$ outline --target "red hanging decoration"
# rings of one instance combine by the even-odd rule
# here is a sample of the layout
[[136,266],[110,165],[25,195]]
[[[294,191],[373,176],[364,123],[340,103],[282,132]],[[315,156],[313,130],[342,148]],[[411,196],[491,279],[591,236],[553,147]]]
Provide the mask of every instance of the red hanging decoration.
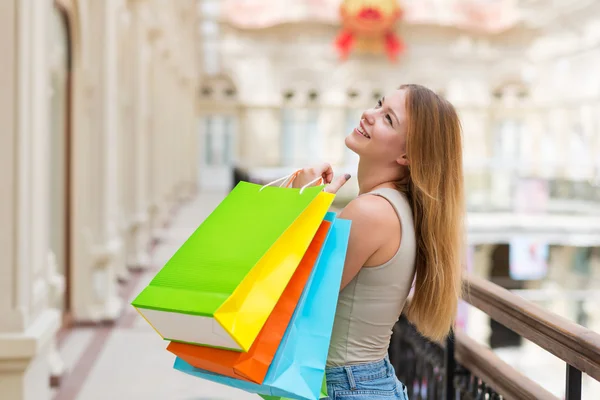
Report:
[[346,59],[351,51],[352,47],[354,46],[355,40],[354,35],[349,31],[342,31],[338,36],[335,43],[341,58]]
[[376,53],[385,52],[390,61],[396,61],[399,55],[405,51],[405,43],[395,34],[395,27],[397,22],[401,17],[403,13],[396,0],[344,0],[340,6],[340,12],[342,23],[342,28],[335,41],[335,45],[341,58],[345,60],[354,49],[367,52]]
[[403,53],[405,49],[405,44],[396,34],[392,32],[388,32],[385,37],[386,52],[390,61],[396,61],[399,54]]

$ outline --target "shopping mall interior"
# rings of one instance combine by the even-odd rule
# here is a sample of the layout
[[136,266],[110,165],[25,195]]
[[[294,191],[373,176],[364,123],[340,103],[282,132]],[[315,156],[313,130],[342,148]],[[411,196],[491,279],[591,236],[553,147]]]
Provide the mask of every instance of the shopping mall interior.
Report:
[[[543,310],[559,327],[564,321],[575,343],[590,336],[589,360],[575,368],[582,371],[580,399],[598,399],[600,392],[600,318],[600,58],[600,0],[543,1],[537,0],[93,0],[3,0],[0,9],[0,41],[3,55],[0,70],[0,192],[0,398],[9,400],[180,399],[250,399],[258,396],[186,376],[173,370],[173,356],[165,351],[163,342],[129,303],[239,181],[268,182],[310,165],[329,162],[337,173],[355,174],[359,158],[344,145],[344,138],[356,127],[363,111],[405,82],[425,85],[454,104],[460,116],[463,132],[468,247],[465,265],[469,275],[514,294],[528,307]],[[459,306],[457,328],[514,370],[516,387],[523,379],[558,399],[569,398],[569,352],[537,340],[542,334],[519,332],[467,298]],[[337,194],[334,206],[340,210],[358,193],[356,179],[351,179]],[[437,398],[422,387],[411,392],[415,399]],[[501,395],[507,382],[487,382]],[[376,22],[362,20],[366,14],[379,16]]]

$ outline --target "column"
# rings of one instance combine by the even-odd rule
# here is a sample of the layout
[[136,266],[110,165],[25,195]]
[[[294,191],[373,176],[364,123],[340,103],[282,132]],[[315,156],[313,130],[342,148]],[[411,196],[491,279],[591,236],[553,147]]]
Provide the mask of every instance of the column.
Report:
[[185,201],[186,197],[186,181],[185,181],[183,169],[187,159],[185,146],[187,137],[186,127],[187,119],[186,107],[189,100],[186,95],[185,86],[185,79],[183,75],[182,68],[180,68],[178,72],[177,81],[176,80],[179,108],[177,126],[179,138],[177,145],[177,202],[180,203]]
[[151,120],[149,158],[148,168],[150,175],[148,180],[151,203],[149,207],[151,236],[156,243],[162,239],[165,217],[166,205],[164,201],[165,183],[168,166],[168,160],[166,156],[164,138],[165,115],[168,102],[165,84],[166,76],[165,77],[164,58],[168,51],[165,46],[163,33],[159,31],[152,31],[151,36],[152,43],[151,56],[151,74],[150,78],[151,92],[149,97],[152,101],[151,108]]
[[181,133],[178,129],[178,120],[180,116],[179,107],[179,103],[181,100],[178,95],[177,86],[177,60],[174,52],[175,46],[171,44],[167,47],[172,50],[164,52],[165,73],[164,78],[166,91],[166,95],[164,99],[165,105],[165,113],[164,124],[160,134],[164,142],[164,150],[166,154],[164,191],[162,192],[163,200],[165,205],[164,224],[169,224],[170,216],[177,202],[177,186],[178,182],[177,169],[178,158],[176,152],[179,139]]
[[133,69],[133,60],[140,51],[132,45],[132,37],[131,14],[126,4],[122,3],[116,11],[116,17],[118,21],[117,34],[118,74],[117,78],[118,84],[117,98],[118,110],[118,139],[119,157],[117,178],[118,182],[118,201],[120,205],[120,211],[118,215],[118,230],[123,242],[123,249],[125,261],[117,264],[116,275],[119,282],[125,282],[130,278],[128,266],[133,253],[132,238],[133,226],[135,222],[132,201],[135,179],[132,154],[134,150],[133,117],[133,84],[135,77]]
[[119,225],[119,209],[118,162],[119,158],[117,76],[118,72],[117,53],[117,2],[113,0],[101,2],[89,2],[90,15],[95,15],[90,20],[88,33],[92,39],[88,44],[87,54],[91,57],[87,61],[88,69],[83,83],[88,85],[85,103],[87,110],[86,126],[82,128],[80,140],[87,142],[78,146],[75,151],[79,152],[74,170],[89,168],[89,175],[80,176],[76,182],[78,193],[88,198],[85,205],[78,199],[76,207],[81,207],[81,211],[89,214],[90,218],[86,225],[78,227],[74,234],[78,251],[87,252],[80,255],[81,263],[75,261],[73,271],[75,284],[72,291],[73,317],[79,321],[113,321],[119,316],[122,309],[122,302],[117,293],[116,274],[124,262],[124,248]]
[[156,80],[156,76],[158,72],[157,58],[156,54],[157,50],[158,40],[161,34],[154,26],[148,32],[149,45],[148,54],[148,78],[145,83],[148,89],[148,106],[149,110],[147,122],[147,149],[146,156],[147,163],[145,167],[147,171],[146,188],[146,198],[148,199],[147,210],[151,241],[155,244],[158,240],[159,229],[156,225],[156,218],[157,204],[156,195],[159,178],[157,175],[156,161],[156,135],[158,120],[157,110],[160,106],[157,102],[158,95],[156,94],[159,92]]
[[133,73],[131,77],[133,114],[132,129],[133,144],[130,154],[130,161],[129,165],[132,171],[133,188],[132,193],[132,223],[130,233],[130,248],[127,260],[128,267],[136,269],[144,269],[150,266],[149,246],[150,240],[148,210],[148,150],[149,126],[148,121],[150,117],[148,105],[149,89],[149,70],[148,65],[151,60],[147,35],[147,29],[145,25],[144,12],[147,6],[145,2],[133,0],[130,4],[131,10],[131,19],[132,47],[137,50],[132,52],[130,61]]
[[[199,76],[197,31],[199,24],[196,11],[187,13],[186,41],[186,45],[183,51],[184,65],[184,73],[185,81],[184,85],[185,97],[187,100],[185,117],[186,119],[185,131],[187,137],[185,150],[186,154],[186,161],[183,172],[186,182],[188,198],[191,198],[197,192],[198,154],[198,144],[197,127],[198,119],[197,112],[198,76]],[[196,6],[193,0],[188,2],[188,10],[194,10]]]
[[11,61],[0,63],[0,117],[0,190],[4,193],[0,208],[0,274],[0,381],[0,392],[3,398],[33,400],[50,398],[49,382],[50,374],[49,356],[54,347],[54,337],[59,325],[59,311],[48,308],[47,255],[48,247],[49,195],[48,178],[49,148],[48,144],[49,82],[46,54],[46,23],[51,3],[35,4],[30,0],[5,0],[0,7],[0,41],[3,51],[3,59]]
[[102,196],[103,202],[101,209],[102,227],[101,240],[104,245],[104,251],[111,259],[107,259],[107,266],[112,264],[116,272],[120,271],[124,262],[122,254],[124,248],[119,226],[120,205],[119,200],[120,195],[119,190],[118,162],[121,150],[119,144],[118,103],[118,75],[119,71],[118,54],[118,7],[118,0],[107,0],[102,11],[104,30],[102,37],[102,45],[101,52],[103,60],[101,64],[102,74],[100,89],[102,101],[100,121],[100,129],[101,144],[99,148],[102,154],[101,166],[103,174],[102,184],[103,190]]
[[178,77],[178,89],[180,106],[178,127],[180,138],[177,151],[178,155],[177,160],[178,158],[178,201],[181,202],[185,201],[189,196],[188,180],[186,174],[186,166],[188,162],[190,153],[188,148],[189,136],[188,128],[190,116],[189,111],[189,105],[193,100],[188,93],[187,87],[188,81],[184,75],[184,71],[181,71]]
[[[188,137],[187,158],[186,173],[190,197],[197,193],[198,177],[198,160],[200,156],[199,153],[197,129],[198,120],[197,109],[197,80],[194,76],[188,78],[187,96],[190,100],[187,107],[188,123],[186,129]],[[239,121],[238,123],[238,130],[239,128]]]
[[[183,198],[183,187],[182,170],[181,166],[185,159],[182,146],[185,136],[184,128],[185,118],[185,111],[184,106],[188,99],[184,95],[182,88],[181,57],[176,57],[176,64],[172,65],[172,82],[174,99],[172,100],[175,107],[173,111],[170,129],[175,130],[176,141],[172,145],[173,169],[171,192],[171,202],[172,206],[176,206],[182,202]],[[181,40],[176,41],[178,48],[182,45]]]
[[158,195],[158,201],[160,205],[160,210],[159,219],[161,227],[165,227],[167,222],[170,209],[169,189],[172,171],[172,161],[170,148],[175,137],[169,135],[170,127],[169,128],[174,99],[172,95],[171,88],[169,64],[169,60],[172,50],[168,44],[168,40],[165,36],[161,44],[159,62],[161,73],[159,77],[159,84],[161,88],[161,93],[159,101],[161,105],[160,125],[157,134],[158,140],[161,144],[159,149],[160,155],[161,183]]
[[[179,66],[173,70],[173,92],[176,97],[175,103],[177,108],[174,111],[172,115],[173,120],[171,129],[177,129],[176,138],[177,136],[177,141],[173,143],[173,180],[171,192],[172,192],[172,204],[176,206],[182,202],[182,182],[181,165],[184,160],[182,149],[183,138],[185,137],[183,129],[185,115],[183,106],[187,100],[183,95],[181,79],[181,66]],[[181,46],[181,41],[178,41],[176,45]],[[179,57],[177,62],[181,62]]]
[[194,82],[193,78],[187,76],[182,79],[182,87],[181,92],[184,99],[182,103],[183,112],[182,115],[182,136],[181,155],[182,159],[181,172],[183,183],[183,199],[189,200],[194,196],[196,184],[196,173],[197,167],[196,163],[197,155],[197,133],[196,129],[197,125]]

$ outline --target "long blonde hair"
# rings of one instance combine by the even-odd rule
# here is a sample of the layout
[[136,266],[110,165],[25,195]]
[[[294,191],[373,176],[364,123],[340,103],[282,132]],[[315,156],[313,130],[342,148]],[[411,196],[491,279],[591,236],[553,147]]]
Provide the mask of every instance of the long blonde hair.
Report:
[[456,317],[458,302],[462,294],[465,202],[464,198],[461,131],[461,125],[455,108],[446,100],[427,88],[417,85],[404,85],[399,88],[407,90],[406,109],[408,117],[407,148],[410,176],[408,184],[404,186],[412,205],[417,240],[416,263],[416,279],[413,298],[406,312],[407,317],[423,335],[435,341],[442,341],[448,334]]

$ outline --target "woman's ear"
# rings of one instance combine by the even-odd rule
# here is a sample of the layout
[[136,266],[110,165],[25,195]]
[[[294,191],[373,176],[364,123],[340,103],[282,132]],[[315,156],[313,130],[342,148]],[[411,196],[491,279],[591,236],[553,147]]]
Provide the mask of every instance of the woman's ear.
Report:
[[409,161],[406,155],[406,153],[396,160],[399,165],[405,166],[409,166]]

